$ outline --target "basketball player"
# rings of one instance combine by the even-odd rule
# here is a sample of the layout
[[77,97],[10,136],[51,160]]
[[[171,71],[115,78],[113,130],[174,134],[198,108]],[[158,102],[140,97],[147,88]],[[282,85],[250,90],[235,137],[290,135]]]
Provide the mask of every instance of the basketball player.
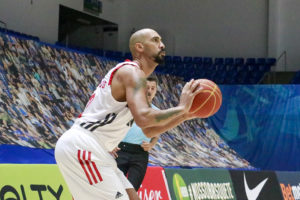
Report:
[[188,113],[194,98],[202,89],[198,81],[192,80],[185,85],[182,92],[178,106],[164,110],[158,110],[152,109],[146,97],[146,79],[154,70],[156,66],[164,60],[165,52],[165,47],[159,34],[155,31],[151,29],[143,29],[136,32],[131,36],[129,44],[133,58],[133,62],[129,61],[118,64],[108,72],[92,95],[83,112],[76,120],[73,126],[66,132],[62,136],[57,142],[55,150],[55,157],[59,168],[75,200],[135,200],[139,199],[138,195],[133,187],[124,175],[118,168],[115,159],[110,153],[115,150],[128,131],[134,120],[137,125],[141,128],[146,136],[150,138],[157,136],[185,121],[194,117]]

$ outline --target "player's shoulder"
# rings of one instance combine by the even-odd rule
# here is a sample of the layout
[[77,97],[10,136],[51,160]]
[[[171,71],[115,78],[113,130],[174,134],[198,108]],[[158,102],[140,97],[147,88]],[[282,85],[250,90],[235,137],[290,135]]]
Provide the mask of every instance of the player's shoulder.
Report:
[[145,77],[145,73],[141,69],[137,63],[130,61],[124,61],[126,62],[119,63],[116,67],[118,70],[118,75],[126,78]]
[[119,68],[128,67],[135,68],[139,68],[139,65],[137,63],[130,60],[126,60],[123,62],[121,62],[117,64],[114,68],[118,68],[119,70]]

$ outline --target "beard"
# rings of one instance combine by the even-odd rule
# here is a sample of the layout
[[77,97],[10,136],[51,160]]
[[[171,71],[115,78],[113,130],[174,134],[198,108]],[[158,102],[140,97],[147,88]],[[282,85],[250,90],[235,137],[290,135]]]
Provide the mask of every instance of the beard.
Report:
[[154,61],[159,64],[164,64],[165,60],[165,58],[164,60],[165,56],[160,54],[165,51],[163,50],[161,51],[155,56],[154,57]]

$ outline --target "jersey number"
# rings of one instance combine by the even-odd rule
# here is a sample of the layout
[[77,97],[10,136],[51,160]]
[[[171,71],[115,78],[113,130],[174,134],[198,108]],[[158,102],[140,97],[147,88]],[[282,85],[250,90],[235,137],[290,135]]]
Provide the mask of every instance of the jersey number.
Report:
[[106,115],[104,119],[94,122],[86,122],[79,124],[86,129],[90,130],[91,132],[98,128],[99,127],[109,124],[113,122],[117,115],[118,114],[112,113],[110,113]]

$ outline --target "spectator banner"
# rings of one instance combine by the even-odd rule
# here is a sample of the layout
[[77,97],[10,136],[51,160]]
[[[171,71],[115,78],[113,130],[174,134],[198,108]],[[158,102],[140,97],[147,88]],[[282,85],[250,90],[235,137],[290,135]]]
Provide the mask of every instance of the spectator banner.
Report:
[[252,199],[255,200],[282,200],[282,196],[280,190],[277,178],[275,172],[267,171],[241,171],[234,170],[230,171],[232,181],[234,186],[235,192],[237,199],[242,200]]
[[210,169],[165,169],[167,180],[169,187],[171,198],[175,200],[196,200],[200,199],[211,200],[216,200],[220,199],[225,200],[231,200],[236,199],[234,190],[230,175],[227,170]]
[[167,189],[167,185],[164,173],[164,169],[161,167],[151,167],[151,166],[147,168],[146,174],[139,190],[138,189],[138,194],[141,200],[170,200],[170,198]]
[[299,85],[220,85],[223,97],[222,105],[219,111],[213,116],[207,119],[209,123],[214,129],[226,142],[231,148],[235,150],[238,154],[251,163],[251,165],[260,169],[276,171],[300,171],[300,165],[299,131],[300,127],[300,89]]
[[58,169],[57,165],[39,165],[7,164],[0,164],[0,199],[23,200],[71,200],[72,197]]
[[298,172],[276,172],[277,177],[280,184],[280,186],[282,194],[284,200],[300,200],[300,173]]

